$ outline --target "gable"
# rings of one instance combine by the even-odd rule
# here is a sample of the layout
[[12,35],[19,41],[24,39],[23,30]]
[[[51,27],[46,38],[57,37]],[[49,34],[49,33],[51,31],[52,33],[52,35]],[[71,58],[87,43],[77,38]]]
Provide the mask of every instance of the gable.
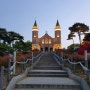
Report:
[[45,34],[39,39],[49,38],[50,39],[54,39],[46,33],[47,34]]

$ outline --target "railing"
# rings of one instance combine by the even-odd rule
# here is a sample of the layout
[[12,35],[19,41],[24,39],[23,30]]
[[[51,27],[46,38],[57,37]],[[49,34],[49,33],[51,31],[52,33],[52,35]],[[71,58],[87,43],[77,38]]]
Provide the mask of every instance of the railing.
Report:
[[[27,64],[28,62],[33,60],[33,58],[31,59],[26,59],[28,60],[21,62],[17,62],[19,61],[14,62],[12,66],[9,64],[10,66],[9,65],[10,69],[10,73],[11,71],[10,75],[16,74],[15,73],[16,64],[21,64],[22,66],[23,67],[23,65]],[[10,62],[12,62],[11,60]],[[22,68],[22,69],[23,69],[23,68]]]
[[86,76],[86,80],[89,80],[89,77],[90,69],[89,69],[85,66],[81,63],[83,62],[75,62],[74,60],[74,63],[72,58],[66,58],[62,56],[59,56],[55,53],[53,53],[55,57],[56,57],[58,61],[57,61],[59,65],[61,62],[62,62],[65,67],[66,61],[68,61],[72,66],[73,64],[74,71],[76,71],[76,66],[78,63],[85,72]]
[[[30,67],[31,65],[33,65],[34,62],[35,62],[35,60],[42,54],[40,53],[37,56],[34,57],[34,56],[32,56],[32,58],[27,59],[26,61],[18,62],[18,61],[11,61],[10,59],[8,63],[8,68],[5,68],[4,66],[1,66],[1,71],[0,71],[1,73],[0,73],[0,90],[2,90],[3,89],[3,83],[5,82],[3,80],[4,79],[4,72],[6,70],[8,73],[7,73],[7,82],[9,82],[11,80],[11,78],[13,75],[15,75],[15,71],[16,71],[16,64],[21,64],[23,66],[21,67],[21,71],[23,71],[25,64],[27,64],[28,63]],[[10,64],[13,63],[13,65]],[[32,54],[33,55],[33,54]],[[28,63],[29,62],[29,63]]]

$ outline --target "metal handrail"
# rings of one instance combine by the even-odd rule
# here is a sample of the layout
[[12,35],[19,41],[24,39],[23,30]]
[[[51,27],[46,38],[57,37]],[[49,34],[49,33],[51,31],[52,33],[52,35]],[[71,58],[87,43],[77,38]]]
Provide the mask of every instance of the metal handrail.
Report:
[[60,56],[60,57],[56,54],[54,53],[55,56],[63,61],[67,61],[71,64],[78,65],[76,64],[80,64],[80,66],[81,66],[83,70],[90,72],[90,70],[86,67],[80,62],[73,62],[69,60],[72,58],[65,58],[64,60],[63,56]]
[[[31,61],[36,58],[40,56],[41,54],[42,53],[39,54],[35,57],[32,56],[31,60],[30,58],[23,62],[17,62],[19,61],[14,62],[12,66],[11,65],[10,70],[11,72],[14,68],[16,64],[25,64],[29,61]],[[13,74],[12,71],[11,74]]]
[[69,58],[65,59],[62,60],[66,61],[65,60],[69,62],[70,64],[74,64],[75,65],[80,64],[80,66],[81,66],[83,70],[87,71],[90,70],[86,67],[80,62],[71,62]]

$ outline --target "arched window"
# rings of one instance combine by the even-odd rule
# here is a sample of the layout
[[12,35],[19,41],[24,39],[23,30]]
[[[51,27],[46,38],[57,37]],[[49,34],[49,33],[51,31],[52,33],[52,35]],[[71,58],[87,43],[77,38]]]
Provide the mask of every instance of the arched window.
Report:
[[59,34],[57,34],[57,37],[59,37]]
[[49,39],[49,44],[51,44],[51,39]]
[[48,44],[48,39],[46,37],[45,42],[45,44]]
[[42,39],[42,44],[44,44],[44,39]]
[[34,36],[35,37],[36,37],[35,33]]

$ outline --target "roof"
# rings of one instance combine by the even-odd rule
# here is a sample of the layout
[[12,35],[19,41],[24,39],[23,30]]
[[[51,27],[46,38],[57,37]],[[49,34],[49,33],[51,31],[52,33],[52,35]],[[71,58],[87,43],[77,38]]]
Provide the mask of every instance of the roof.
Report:
[[36,19],[32,28],[33,29],[37,30],[38,28],[36,21]]
[[57,21],[56,26],[60,26],[58,20]]
[[58,19],[56,23],[55,29],[61,29]]
[[36,19],[35,22],[33,26],[37,26]]
[[46,38],[44,37],[49,38],[47,37],[52,38],[50,35],[47,34],[49,33],[45,33],[41,38]]

